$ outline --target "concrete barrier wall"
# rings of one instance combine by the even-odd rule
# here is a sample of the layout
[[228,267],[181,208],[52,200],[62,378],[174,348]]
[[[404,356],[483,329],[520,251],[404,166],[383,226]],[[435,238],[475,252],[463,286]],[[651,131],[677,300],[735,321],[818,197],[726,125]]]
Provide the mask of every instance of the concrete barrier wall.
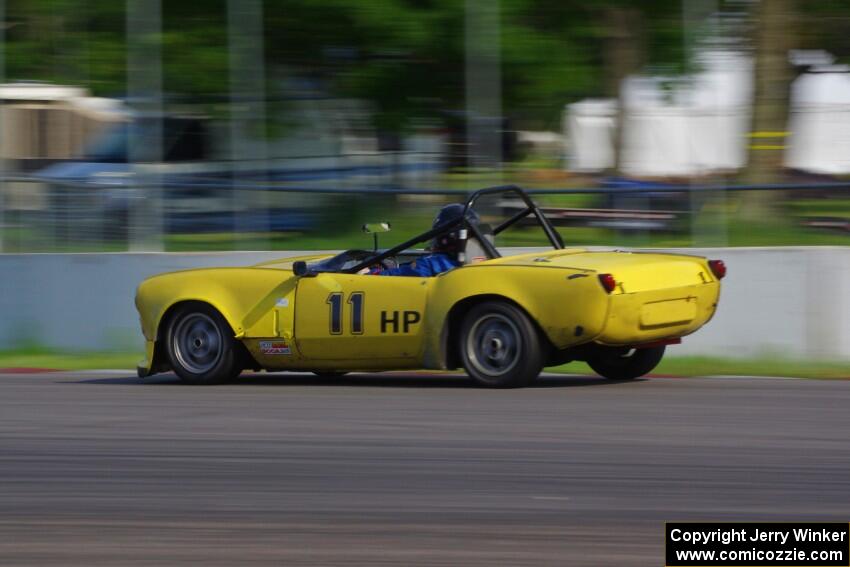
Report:
[[812,359],[850,360],[850,247],[796,247],[792,248],[750,248],[694,249],[686,252],[724,260],[730,270],[723,282],[720,303],[716,316],[708,325],[670,351],[675,354],[707,355],[729,357],[769,356]]
[[[775,356],[812,359],[850,360],[850,247],[799,247],[795,248],[741,248],[676,250],[725,260],[729,268],[716,317],[706,327],[668,351],[672,355],[700,355],[730,357]],[[0,350],[35,344],[59,350],[118,350],[141,349],[142,341],[133,301],[135,289],[141,280],[153,274],[187,268],[226,265],[247,265],[274,258],[302,254],[298,252],[238,252],[179,254],[0,254]]]
[[0,349],[32,344],[64,350],[119,350],[142,349],[143,341],[133,300],[136,287],[143,279],[159,273],[190,268],[229,265],[247,265],[288,255],[279,253],[116,254],[0,254]]

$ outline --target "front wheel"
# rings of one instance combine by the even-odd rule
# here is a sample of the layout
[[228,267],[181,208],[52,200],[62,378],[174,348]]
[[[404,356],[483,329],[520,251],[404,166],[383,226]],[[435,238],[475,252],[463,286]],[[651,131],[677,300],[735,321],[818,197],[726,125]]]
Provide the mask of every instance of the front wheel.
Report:
[[665,351],[665,345],[656,347],[637,349],[611,348],[604,348],[586,360],[587,364],[597,373],[605,378],[615,380],[631,380],[649,373],[660,363]]
[[213,308],[204,304],[187,304],[179,309],[171,319],[167,331],[167,354],[173,370],[184,382],[197,385],[221,383],[236,377],[241,371],[236,341],[226,320]]
[[527,385],[538,376],[543,366],[543,355],[538,332],[526,314],[520,308],[505,302],[487,302],[474,306],[464,318],[461,330],[459,347],[464,367],[469,375],[484,386],[498,388],[522,387]]

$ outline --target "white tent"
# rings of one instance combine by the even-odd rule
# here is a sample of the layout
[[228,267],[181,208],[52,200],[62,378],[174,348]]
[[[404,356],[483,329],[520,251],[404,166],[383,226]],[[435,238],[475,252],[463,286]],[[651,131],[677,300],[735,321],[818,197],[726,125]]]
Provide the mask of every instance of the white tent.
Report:
[[[726,52],[705,53],[700,60],[702,71],[688,80],[659,77],[631,77],[623,83],[623,98],[627,110],[624,124],[621,166],[623,174],[639,177],[687,176],[740,169],[746,163],[751,117],[752,85],[752,62],[747,56]],[[792,87],[789,146],[785,158],[787,166],[808,171],[833,174],[850,172],[850,75],[837,66],[798,77]],[[616,100],[588,100],[566,106],[564,124],[571,147],[567,157],[568,168],[577,171],[600,171],[613,165],[614,130],[617,109]]]
[[850,174],[850,74],[845,67],[831,67],[830,71],[804,74],[797,79],[792,86],[792,110],[789,122],[790,137],[785,159],[787,166],[821,174]]
[[568,105],[563,115],[563,130],[569,142],[567,159],[568,169],[573,171],[588,172],[600,171],[611,167],[614,162],[614,137],[617,108],[616,101],[605,99],[589,99]]

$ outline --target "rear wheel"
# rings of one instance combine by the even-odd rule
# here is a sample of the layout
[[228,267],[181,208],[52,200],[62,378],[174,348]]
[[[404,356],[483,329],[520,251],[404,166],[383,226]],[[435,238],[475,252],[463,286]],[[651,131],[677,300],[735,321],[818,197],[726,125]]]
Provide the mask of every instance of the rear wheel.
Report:
[[469,375],[484,386],[498,388],[521,387],[527,385],[539,375],[543,365],[543,356],[539,336],[536,329],[525,313],[515,306],[504,302],[487,302],[474,306],[464,318],[461,330],[459,347],[464,367]]
[[347,372],[343,371],[312,371],[318,377],[326,379],[332,379],[339,378],[347,374]]
[[226,320],[214,309],[206,304],[192,303],[181,307],[171,318],[168,326],[166,343],[168,356],[172,369],[184,382],[197,385],[221,383],[234,378],[241,372],[238,344]]
[[665,345],[655,347],[638,349],[616,348],[601,348],[597,354],[587,358],[587,364],[597,373],[605,378],[615,380],[630,380],[644,375],[652,371],[660,363],[665,351]]

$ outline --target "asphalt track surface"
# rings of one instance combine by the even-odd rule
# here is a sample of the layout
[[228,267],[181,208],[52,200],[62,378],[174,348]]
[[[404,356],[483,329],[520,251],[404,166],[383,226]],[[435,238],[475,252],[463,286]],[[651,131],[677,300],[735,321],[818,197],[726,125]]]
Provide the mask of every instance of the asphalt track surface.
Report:
[[65,373],[36,375],[0,375],[0,565],[507,565],[663,565],[662,522],[669,520],[850,520],[850,382],[743,378],[649,379],[627,383],[580,377],[547,376],[535,387],[504,392],[474,388],[461,376],[361,375],[332,380],[302,375],[256,375],[224,387],[184,387],[168,376],[142,380],[120,373]]

